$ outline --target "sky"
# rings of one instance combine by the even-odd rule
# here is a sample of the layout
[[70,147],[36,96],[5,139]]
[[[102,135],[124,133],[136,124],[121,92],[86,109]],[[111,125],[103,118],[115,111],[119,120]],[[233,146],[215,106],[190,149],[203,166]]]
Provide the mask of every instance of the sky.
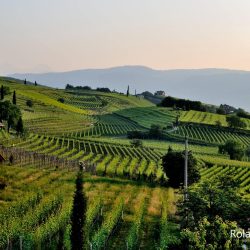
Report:
[[224,68],[250,70],[250,0],[125,0],[27,0],[0,0],[0,75],[21,72],[34,72],[65,71],[88,68],[102,68],[125,65],[142,65],[158,69],[197,68]]

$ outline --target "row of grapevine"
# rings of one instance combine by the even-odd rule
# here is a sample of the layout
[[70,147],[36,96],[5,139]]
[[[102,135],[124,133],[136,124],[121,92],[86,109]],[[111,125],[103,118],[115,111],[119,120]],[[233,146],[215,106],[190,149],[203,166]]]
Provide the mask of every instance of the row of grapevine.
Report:
[[190,126],[179,126],[177,130],[173,133],[176,135],[179,135],[183,137],[187,136],[192,139],[205,142],[217,144],[222,144],[226,141],[230,139],[234,139],[239,141],[245,145],[247,146],[250,145],[250,134],[235,132],[231,131],[227,131],[219,129],[211,128],[203,126],[198,126],[192,125]]
[[116,228],[116,227],[121,220],[123,216],[124,202],[125,201],[121,198],[117,203],[116,205],[108,215],[102,226],[96,233],[91,240],[90,245],[91,243],[91,249],[95,250],[100,249],[102,249],[105,245],[107,241],[113,232]]
[[130,229],[128,235],[126,239],[126,248],[129,249],[138,249],[139,239],[140,234],[141,236],[141,232],[143,224],[146,207],[145,206],[145,197],[143,197],[140,201],[140,206],[137,212],[136,212],[134,220]]

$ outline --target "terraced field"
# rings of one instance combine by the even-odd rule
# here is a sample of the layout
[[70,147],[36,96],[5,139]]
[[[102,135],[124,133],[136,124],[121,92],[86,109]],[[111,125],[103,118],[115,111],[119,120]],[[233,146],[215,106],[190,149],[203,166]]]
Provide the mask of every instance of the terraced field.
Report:
[[129,119],[133,121],[146,128],[150,128],[152,124],[155,124],[160,125],[163,127],[172,126],[172,125],[176,118],[176,113],[165,108],[162,108],[152,107],[150,108],[139,108],[127,109],[116,112],[116,113]]
[[189,111],[183,111],[181,112],[180,121],[183,122],[189,122],[201,124],[216,125],[217,122],[220,122],[222,126],[228,126],[225,115],[213,114],[214,113],[203,112],[191,110]]
[[199,125],[186,125],[182,126],[179,126],[177,130],[173,132],[175,136],[176,135],[183,137],[187,136],[192,139],[194,139],[198,141],[206,142],[214,144],[221,144],[225,143],[228,139],[234,139],[239,141],[245,145],[248,146],[250,145],[250,133],[246,132],[235,132],[230,130],[226,130]]
[[[191,110],[189,111],[181,111],[180,119],[179,120],[180,122],[189,123],[193,123],[211,125],[218,125],[218,121],[220,124],[220,126],[227,127],[228,127],[228,124],[226,120],[227,115],[223,115],[206,112],[203,112]],[[245,122],[249,131],[250,128],[250,120],[245,118],[241,118],[241,120]]]
[[[239,181],[240,183],[240,189],[243,194],[246,194],[246,197],[249,197],[250,189],[250,165],[248,164],[242,164],[242,166],[240,166],[236,163],[233,167],[232,165],[233,163],[229,161],[228,162],[222,161],[221,162],[215,159],[213,159],[216,164],[209,168],[207,168],[201,169],[201,173],[202,179],[211,181],[212,183],[218,177],[222,177],[226,175],[231,175],[234,179]],[[228,163],[228,165],[225,164]],[[221,163],[222,165],[219,164]]]
[[[33,135],[26,140],[15,144],[15,147],[24,149],[27,151],[40,153],[54,155],[60,158],[66,158],[72,160],[85,161],[92,165],[99,175],[105,175],[125,177],[129,177],[133,179],[143,179],[153,181],[151,180],[159,181],[165,178],[162,170],[160,166],[160,160],[161,154],[159,151],[149,148],[135,148],[121,144],[104,143],[63,138]],[[140,165],[143,160],[143,169]]]
[[[178,151],[184,151],[184,137],[189,136],[189,148],[197,159],[202,179],[214,182],[216,177],[230,175],[240,183],[240,191],[244,197],[250,198],[250,161],[231,161],[227,155],[218,154],[218,146],[229,139],[235,139],[243,143],[247,148],[250,144],[250,136],[249,131],[230,130],[227,126],[225,116],[194,111],[182,112],[180,119],[181,125],[177,127],[173,126],[179,111],[157,107],[145,100],[132,96],[121,95],[116,93],[105,93],[94,91],[73,91],[57,90],[41,86],[26,85],[0,78],[0,83],[10,87],[11,91],[15,90],[17,95],[17,105],[21,110],[27,134],[23,137],[16,136],[12,128],[9,135],[5,130],[0,130],[0,152],[7,160],[0,168],[0,249],[71,249],[70,234],[71,228],[70,219],[76,174],[80,162],[85,163],[84,188],[88,202],[85,235],[89,249],[167,249],[168,244],[179,239],[179,227],[173,219],[175,212],[175,202],[178,197],[173,189],[165,187],[168,177],[164,174],[160,160],[170,147]],[[143,145],[138,147],[131,146],[131,140],[126,139],[127,131],[135,130],[148,131],[152,124],[158,124],[164,128],[165,140],[143,140]],[[33,100],[33,107],[26,106],[27,100]],[[218,120],[222,123],[222,128],[214,126]],[[12,93],[4,98],[11,101]],[[63,97],[64,103],[57,101]],[[13,163],[8,159],[13,155]]]

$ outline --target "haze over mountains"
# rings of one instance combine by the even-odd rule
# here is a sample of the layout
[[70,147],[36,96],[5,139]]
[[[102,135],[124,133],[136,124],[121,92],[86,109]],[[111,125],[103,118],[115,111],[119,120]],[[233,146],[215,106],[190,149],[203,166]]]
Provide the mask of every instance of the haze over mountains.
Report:
[[60,88],[64,88],[66,84],[79,85],[83,86],[87,85],[93,88],[100,87],[108,87],[112,90],[114,89],[121,92],[125,92],[128,84],[133,95],[135,89],[139,93],[146,90],[152,92],[159,90],[163,90],[169,95],[181,98],[187,98],[213,104],[218,104],[225,103],[237,107],[241,107],[250,112],[250,71],[219,69],[187,69],[165,70],[156,70],[142,66],[122,66],[113,68],[101,69],[87,69],[64,72],[53,72],[37,74],[32,73],[22,74],[13,74],[9,76],[20,79],[26,79],[29,81],[36,81],[40,84]]

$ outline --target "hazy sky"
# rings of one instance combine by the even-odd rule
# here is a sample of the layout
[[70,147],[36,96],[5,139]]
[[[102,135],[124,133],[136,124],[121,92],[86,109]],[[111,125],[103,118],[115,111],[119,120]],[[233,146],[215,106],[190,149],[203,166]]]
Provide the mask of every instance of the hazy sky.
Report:
[[87,68],[99,68],[123,65],[143,65],[159,69],[188,68],[205,68],[212,67],[242,69],[250,70],[250,0],[244,0],[40,0],[0,0],[0,74],[27,71],[31,72],[60,71]]

